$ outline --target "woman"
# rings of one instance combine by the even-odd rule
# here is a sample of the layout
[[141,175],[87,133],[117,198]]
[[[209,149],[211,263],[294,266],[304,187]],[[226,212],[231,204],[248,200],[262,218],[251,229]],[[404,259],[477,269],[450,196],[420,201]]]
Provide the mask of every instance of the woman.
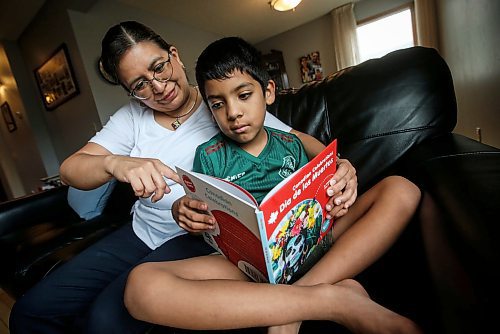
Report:
[[[196,210],[204,208],[204,204],[187,198],[177,201],[184,194],[181,186],[175,183],[177,177],[170,167],[177,165],[191,169],[196,147],[219,131],[209,112],[201,101],[197,88],[189,85],[179,53],[152,30],[137,22],[123,22],[109,29],[102,42],[101,64],[107,78],[121,85],[131,98],[131,102],[118,110],[101,131],[79,150],[63,162],[60,169],[61,178],[67,184],[80,189],[93,189],[113,179],[129,183],[139,198],[133,207],[133,221],[90,247],[48,276],[16,302],[11,313],[10,333],[66,333],[80,330],[91,333],[114,333],[141,332],[148,328],[149,324],[133,319],[123,305],[123,293],[128,272],[139,263],[174,260],[207,254],[214,251],[201,240],[188,234],[173,219],[174,214],[181,226],[193,226],[199,218]],[[332,194],[344,189],[338,198],[343,204],[332,208],[331,215],[343,215],[355,200],[357,182],[354,169],[345,159],[337,171],[337,184],[330,188]],[[310,155],[316,155],[324,146],[309,135],[297,133]],[[265,124],[287,131],[292,130],[268,113]]]

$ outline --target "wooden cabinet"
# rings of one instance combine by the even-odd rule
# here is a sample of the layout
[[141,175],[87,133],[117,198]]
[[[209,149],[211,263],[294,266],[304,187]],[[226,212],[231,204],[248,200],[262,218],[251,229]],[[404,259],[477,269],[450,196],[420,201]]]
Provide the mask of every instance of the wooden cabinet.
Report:
[[279,92],[290,88],[283,58],[282,52],[277,50],[271,50],[271,52],[267,54],[262,54],[262,60],[266,69],[269,74],[271,78],[276,84],[277,88],[276,91]]

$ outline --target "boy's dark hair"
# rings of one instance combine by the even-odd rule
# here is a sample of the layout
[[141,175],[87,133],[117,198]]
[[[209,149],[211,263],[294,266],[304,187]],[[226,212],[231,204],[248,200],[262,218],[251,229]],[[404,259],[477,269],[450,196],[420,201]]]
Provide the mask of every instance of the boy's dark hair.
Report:
[[208,104],[206,97],[205,82],[209,80],[221,80],[229,78],[231,74],[236,70],[246,73],[259,82],[264,94],[267,87],[270,76],[263,66],[260,53],[256,48],[241,38],[237,37],[227,37],[218,40],[212,43],[202,52],[197,61],[196,68],[196,78],[200,93],[204,101]]
[[136,21],[126,21],[115,25],[110,28],[102,40],[101,47],[100,70],[104,78],[109,81],[116,84],[120,84],[118,73],[118,65],[124,53],[137,44],[144,41],[149,41],[154,43],[166,51],[169,51],[171,45],[166,42],[163,38],[156,33],[150,28]]

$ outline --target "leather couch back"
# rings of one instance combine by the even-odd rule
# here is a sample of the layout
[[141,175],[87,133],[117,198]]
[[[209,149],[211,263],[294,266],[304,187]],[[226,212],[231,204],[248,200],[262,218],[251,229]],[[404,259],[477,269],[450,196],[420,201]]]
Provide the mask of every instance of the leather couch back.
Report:
[[306,85],[297,91],[279,94],[274,104],[269,107],[269,111],[297,130],[311,134],[324,143],[330,143],[334,138],[338,138],[340,155],[351,161],[357,170],[360,190],[364,191],[384,175],[413,146],[428,138],[452,131],[456,123],[456,102],[451,74],[448,67],[436,50],[422,47],[414,47],[393,52],[381,58],[370,60],[331,75],[321,81]]

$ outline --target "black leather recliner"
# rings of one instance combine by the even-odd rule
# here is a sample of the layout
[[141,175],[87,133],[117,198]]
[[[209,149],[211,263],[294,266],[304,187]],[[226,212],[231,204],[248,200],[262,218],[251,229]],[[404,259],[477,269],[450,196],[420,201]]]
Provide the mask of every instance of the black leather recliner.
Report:
[[[457,333],[484,332],[495,325],[495,306],[499,296],[500,275],[494,268],[500,261],[500,246],[495,240],[499,230],[496,214],[500,201],[500,150],[451,132],[456,124],[457,109],[452,78],[447,65],[435,50],[419,47],[396,51],[379,59],[371,60],[327,77],[323,81],[310,84],[297,91],[279,94],[269,110],[296,129],[313,135],[325,143],[337,137],[340,155],[350,160],[357,169],[360,193],[385,176],[395,174],[406,176],[422,188],[423,198],[417,214],[396,244],[376,263],[357,277],[376,301],[415,320],[429,333]],[[15,298],[58,265],[118,226],[126,220],[133,197],[127,184],[115,187],[109,206],[102,215],[87,222],[81,221],[67,205],[65,187],[0,204],[0,248],[4,269],[0,277],[0,285]],[[310,322],[303,326],[303,333],[321,333],[326,323]],[[166,331],[158,328],[154,332]]]

